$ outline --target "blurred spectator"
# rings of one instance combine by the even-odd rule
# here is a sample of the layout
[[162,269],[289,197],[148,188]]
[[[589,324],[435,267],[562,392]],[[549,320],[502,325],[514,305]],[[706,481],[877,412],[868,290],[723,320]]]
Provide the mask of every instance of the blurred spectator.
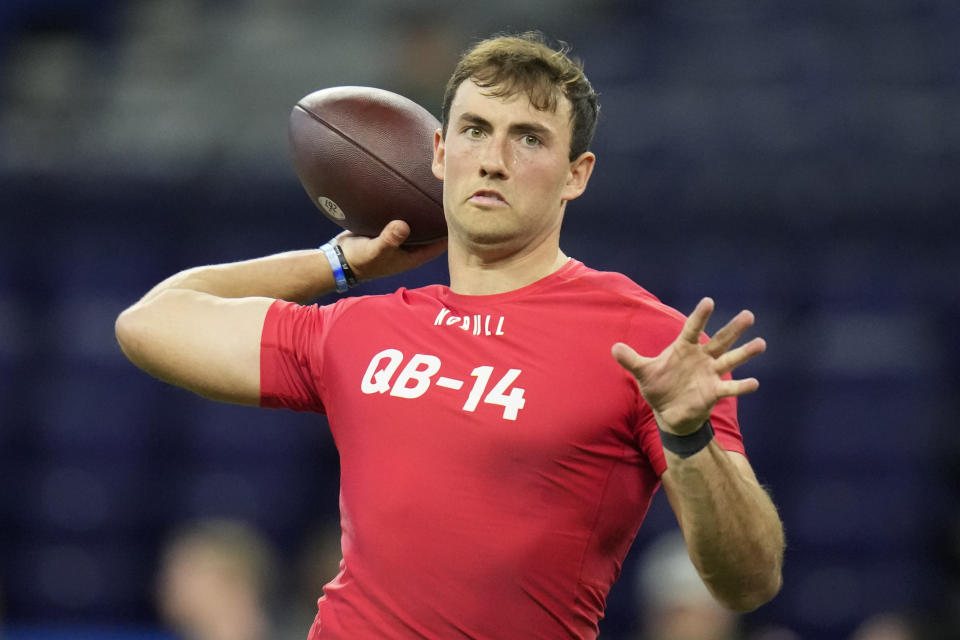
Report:
[[903,616],[893,613],[880,613],[869,618],[860,625],[851,637],[851,640],[918,640],[918,636],[913,630],[911,625]]
[[163,621],[185,640],[266,640],[272,637],[268,612],[268,601],[273,582],[274,564],[273,553],[268,544],[254,531],[243,523],[227,520],[208,520],[199,523],[174,536],[165,548],[158,583],[158,608]]
[[636,584],[640,610],[642,631],[637,637],[642,640],[737,640],[740,636],[738,632],[738,616],[718,603],[707,590],[691,561],[682,535],[678,532],[663,535],[645,550],[639,565]]
[[419,103],[439,118],[444,88],[450,73],[467,41],[447,15],[439,14],[432,10],[420,7],[407,7],[395,10],[393,36],[395,43],[394,53],[387,62],[387,70],[385,74],[384,87],[397,92]]

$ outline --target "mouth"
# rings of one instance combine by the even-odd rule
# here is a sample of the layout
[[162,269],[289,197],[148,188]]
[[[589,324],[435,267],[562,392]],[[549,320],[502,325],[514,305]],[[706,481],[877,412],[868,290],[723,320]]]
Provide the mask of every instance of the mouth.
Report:
[[493,190],[478,190],[472,194],[468,201],[478,206],[493,207],[497,207],[508,206],[509,204],[500,192]]

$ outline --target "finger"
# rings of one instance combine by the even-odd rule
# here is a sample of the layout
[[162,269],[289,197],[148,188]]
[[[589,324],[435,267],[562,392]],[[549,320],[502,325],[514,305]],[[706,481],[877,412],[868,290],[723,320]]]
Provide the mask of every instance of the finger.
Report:
[[718,374],[723,375],[729,372],[758,355],[762,354],[766,349],[766,343],[763,339],[758,337],[739,347],[723,354],[715,360],[714,368]]
[[358,279],[366,279],[384,274],[380,273],[363,273],[365,266],[385,254],[396,250],[410,234],[409,224],[401,220],[394,220],[385,225],[377,237],[362,236],[346,230],[335,236],[334,241],[340,245],[348,262],[353,268]]
[[718,357],[730,348],[742,335],[746,330],[754,324],[755,319],[753,313],[747,310],[743,310],[730,320],[726,325],[716,332],[712,338],[705,346],[707,353],[714,357]]
[[644,366],[649,359],[639,355],[636,351],[626,344],[618,342],[612,346],[611,353],[614,358],[622,367],[635,376],[640,377]]
[[759,381],[755,378],[748,378],[737,380],[723,380],[719,382],[716,388],[717,397],[740,396],[754,392],[759,388]]
[[398,248],[409,236],[411,231],[408,223],[402,220],[393,220],[387,224],[378,236],[377,240],[387,247]]
[[339,233],[332,239],[331,243],[338,243],[342,240],[358,236],[352,232],[348,230],[344,230]]
[[680,334],[680,339],[693,344],[699,344],[701,336],[705,329],[710,316],[714,308],[714,302],[710,297],[705,297],[699,301],[694,310],[687,319]]

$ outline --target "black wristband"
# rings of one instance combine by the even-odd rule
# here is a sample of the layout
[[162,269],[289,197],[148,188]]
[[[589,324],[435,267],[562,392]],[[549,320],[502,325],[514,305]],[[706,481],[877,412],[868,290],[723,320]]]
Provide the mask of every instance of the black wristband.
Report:
[[706,447],[714,437],[714,430],[708,419],[698,430],[690,434],[684,436],[680,436],[668,433],[658,428],[661,442],[664,449],[673,453],[682,458],[688,458]]
[[341,266],[349,287],[357,287],[358,281],[347,261],[341,247],[337,244],[333,242],[333,248]]

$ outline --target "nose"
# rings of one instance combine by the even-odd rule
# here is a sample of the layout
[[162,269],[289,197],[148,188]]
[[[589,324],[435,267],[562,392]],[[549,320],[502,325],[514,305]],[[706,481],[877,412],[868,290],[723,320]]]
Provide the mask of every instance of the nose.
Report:
[[506,140],[492,137],[484,147],[482,153],[480,160],[480,171],[481,177],[489,177],[502,179],[506,179],[508,175],[507,154],[509,153]]

